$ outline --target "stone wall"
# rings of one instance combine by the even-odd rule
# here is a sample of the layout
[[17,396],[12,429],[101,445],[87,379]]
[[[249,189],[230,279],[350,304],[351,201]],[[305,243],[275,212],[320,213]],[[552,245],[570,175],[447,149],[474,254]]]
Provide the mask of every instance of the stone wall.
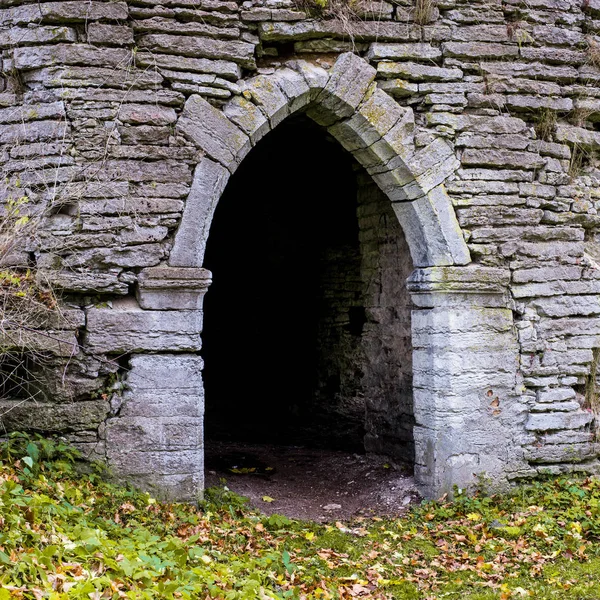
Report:
[[[48,390],[34,408],[7,397],[0,402],[4,426],[62,433],[139,481],[171,487],[172,495],[189,498],[201,484],[201,396],[198,391],[188,429],[151,415],[121,415],[127,394],[145,397],[136,374],[145,372],[149,360],[193,362],[197,373],[202,323],[201,300],[211,276],[200,268],[212,212],[227,179],[255,143],[289,114],[303,109],[351,152],[390,201],[402,227],[416,268],[407,285],[415,304],[412,326],[416,473],[427,495],[472,482],[474,472],[491,477],[498,485],[541,472],[597,468],[595,353],[600,344],[598,149],[600,145],[600,7],[595,0],[440,0],[428,11],[423,2],[363,2],[350,11],[342,1],[327,15],[288,0],[233,2],[212,0],[131,0],[127,2],[46,2],[10,0],[0,8],[2,199],[29,197],[28,211],[44,214],[44,227],[4,260],[14,266],[35,264],[40,279],[63,295],[63,317],[45,326],[52,333],[26,342],[44,346]],[[122,458],[133,431],[148,444],[139,450],[162,466],[152,480],[142,463]],[[187,395],[167,388],[154,397],[187,405]],[[5,346],[21,351],[24,336],[8,335]]]
[[414,460],[412,380],[411,303],[405,282],[412,270],[409,250],[400,226],[385,196],[375,185],[370,177],[363,172],[359,180],[358,209],[362,258],[362,282],[364,289],[366,320],[361,340],[364,349],[365,361],[361,385],[366,411],[366,433],[364,442],[366,450],[383,454],[388,454],[412,464]]
[[414,460],[412,394],[412,371],[410,323],[411,305],[405,283],[412,270],[409,251],[399,224],[387,199],[363,170],[357,169],[358,191],[356,200],[358,235],[355,247],[339,247],[327,257],[323,283],[325,312],[319,321],[317,337],[320,355],[317,365],[317,387],[312,414],[317,426],[320,420],[330,439],[338,439],[373,452],[390,455],[412,464]]

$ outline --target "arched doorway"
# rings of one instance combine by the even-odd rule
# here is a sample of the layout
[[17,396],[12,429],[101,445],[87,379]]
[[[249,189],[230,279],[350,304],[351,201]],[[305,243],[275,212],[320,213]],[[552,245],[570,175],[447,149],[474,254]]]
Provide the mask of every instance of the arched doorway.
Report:
[[208,239],[204,265],[213,272],[213,283],[205,299],[203,343],[207,444],[213,438],[240,441],[297,444],[385,453],[406,461],[413,461],[410,302],[405,283],[413,268],[408,248],[389,202],[367,174],[335,140],[303,114],[284,121],[249,153],[227,185],[215,212]]
[[[276,130],[291,116],[303,112],[333,136],[371,176],[378,189],[362,171],[356,170],[360,254],[381,257],[375,273],[407,253],[397,251],[404,244],[392,229],[402,227],[415,269],[406,283],[415,308],[411,316],[412,335],[415,477],[421,491],[429,498],[472,483],[477,472],[505,481],[508,473],[522,473],[523,462],[517,452],[508,460],[506,444],[498,444],[499,438],[516,445],[512,430],[520,399],[515,379],[518,356],[506,270],[474,264],[444,184],[460,164],[451,146],[439,135],[424,146],[415,144],[413,113],[375,86],[376,71],[357,55],[342,54],[329,71],[302,60],[245,81],[243,93],[217,108],[199,95],[189,96],[175,128],[199,149],[201,155],[166,264],[143,269],[138,277],[135,302],[90,311],[87,317],[88,339],[115,345],[101,336],[107,322],[122,331],[126,322],[136,333],[124,401],[128,408],[107,421],[107,459],[116,472],[175,499],[193,498],[203,489],[204,456],[202,360],[198,353],[203,323],[202,300],[211,282],[203,257],[215,210],[228,182],[269,131]],[[401,356],[393,339],[408,341],[398,306],[403,306],[405,264],[389,278],[367,277],[361,258],[361,281],[375,300],[354,311],[353,323],[363,323],[362,341],[373,327],[373,343],[362,345],[370,367],[389,364],[380,357]],[[370,368],[371,380],[363,378],[366,448],[404,454],[409,447],[398,428],[400,408],[396,383],[388,388],[385,377],[391,370]],[[500,416],[488,406],[490,389],[505,404]],[[382,223],[393,228],[380,238],[369,230]],[[229,357],[231,378],[237,377],[235,366],[241,357]],[[363,206],[360,199],[373,197],[373,206]],[[361,226],[361,215],[371,218],[371,225]],[[133,454],[131,439],[142,449]],[[367,247],[375,239],[375,253]],[[274,183],[270,173],[265,184]],[[289,189],[289,179],[280,188]],[[391,218],[392,210],[401,226]]]

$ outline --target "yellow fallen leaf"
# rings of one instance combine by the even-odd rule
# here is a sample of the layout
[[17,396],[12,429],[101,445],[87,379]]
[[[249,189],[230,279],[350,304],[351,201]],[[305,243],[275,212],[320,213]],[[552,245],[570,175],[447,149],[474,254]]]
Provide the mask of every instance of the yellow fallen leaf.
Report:
[[274,502],[274,498],[266,495],[262,497],[262,501],[267,503],[271,503]]

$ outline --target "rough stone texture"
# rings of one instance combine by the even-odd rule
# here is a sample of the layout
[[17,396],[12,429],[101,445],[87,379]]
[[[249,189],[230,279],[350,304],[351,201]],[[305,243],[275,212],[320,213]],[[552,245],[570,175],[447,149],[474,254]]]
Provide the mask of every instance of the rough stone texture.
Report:
[[[184,211],[184,217],[178,230],[173,249],[169,258],[169,264],[178,267],[200,267],[203,263],[204,253],[210,225],[218,199],[224,190],[229,178],[228,170],[205,157],[196,168],[191,189],[187,199]],[[194,248],[196,252],[190,252],[190,248]]]
[[178,130],[195,143],[211,157],[230,170],[234,170],[249,149],[250,145],[248,137],[224,116],[222,112],[215,108],[199,95],[193,95],[187,101],[182,114],[177,123]]
[[111,399],[111,413],[100,433],[106,448],[106,459],[110,467],[136,484],[152,490],[161,498],[196,501],[200,498],[204,476],[202,464],[203,434],[203,398],[201,374],[202,362],[200,357],[190,354],[156,354],[152,355],[133,355],[130,360],[127,391]]
[[[91,2],[11,0],[0,9],[0,134],[3,202],[26,194],[34,208],[48,213],[39,236],[12,252],[13,264],[36,258],[40,280],[52,283],[81,314],[76,350],[63,385],[60,344],[47,348],[54,356],[52,392],[38,410],[11,410],[3,425],[59,432],[111,462],[115,470],[143,485],[171,486],[173,496],[193,499],[202,483],[200,362],[193,354],[200,348],[201,302],[210,276],[200,269],[212,214],[229,175],[265,134],[294,112],[305,111],[356,157],[388,200],[402,227],[415,270],[408,285],[415,307],[412,323],[415,473],[429,496],[475,482],[474,473],[490,476],[496,486],[537,473],[599,469],[595,405],[600,329],[600,220],[599,167],[600,77],[585,48],[600,41],[597,2],[527,2],[455,1],[439,3],[425,26],[415,23],[411,2],[367,8],[357,22],[309,18],[288,2]],[[368,447],[389,451],[406,431],[378,446],[377,434],[407,422],[408,401],[390,406],[391,390],[380,386],[376,393],[388,399],[367,419]],[[128,389],[111,402],[151,410],[130,416],[89,397],[101,397],[111,376],[123,378],[130,367]],[[187,393],[184,379],[154,378],[152,399],[138,377],[168,363],[176,373],[189,360],[196,366]],[[169,405],[197,408],[190,423],[170,422],[157,413]],[[381,282],[386,294],[405,307],[404,289]],[[407,342],[402,325],[386,323],[394,338]],[[123,352],[131,356],[128,368],[113,360]],[[393,260],[386,244],[381,260]],[[398,397],[408,398],[403,382]],[[374,340],[389,343],[380,331]]]
[[412,377],[411,304],[405,281],[412,269],[409,251],[400,227],[385,195],[365,175],[359,188],[358,203],[359,239],[362,253],[361,264],[361,277],[363,282],[367,322],[361,338],[366,363],[361,370],[363,377],[361,384],[365,400],[362,412],[366,409],[365,426],[365,449],[372,452],[388,454],[410,463],[414,461]]

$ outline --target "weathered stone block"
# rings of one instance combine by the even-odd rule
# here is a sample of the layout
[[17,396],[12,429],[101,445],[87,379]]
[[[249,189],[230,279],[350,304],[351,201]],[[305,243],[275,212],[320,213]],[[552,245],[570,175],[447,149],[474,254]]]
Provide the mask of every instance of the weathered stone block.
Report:
[[149,34],[140,38],[138,45],[151,51],[184,56],[198,59],[202,58],[206,59],[229,60],[235,62],[244,68],[255,69],[254,45],[246,42],[234,40],[223,41],[200,37],[160,34]]
[[456,157],[452,148],[443,138],[435,138],[432,142],[414,154],[410,159],[408,163],[409,169],[414,175],[417,182],[424,193],[428,193],[441,184],[453,174],[460,165],[460,163]]
[[181,223],[176,235],[174,245],[169,260],[170,265],[178,267],[201,267],[204,259],[204,254],[210,226],[216,205],[229,179],[229,172],[223,167],[207,158],[200,162],[195,171],[191,190],[186,203]]
[[[131,478],[129,477],[137,475],[139,481],[147,481],[142,485],[142,489],[152,489],[152,482],[156,481],[156,475],[186,475],[197,474],[199,465],[202,465],[202,452],[201,448],[186,450],[165,451],[161,449],[126,452],[120,451],[117,442],[120,436],[115,430],[112,435],[112,450],[108,454],[108,463],[112,470],[117,476]],[[125,445],[134,432],[124,431]],[[184,500],[190,501],[195,499],[185,497]],[[144,432],[138,430],[139,435],[144,436]],[[150,467],[152,474],[147,473]]]
[[539,209],[532,209],[513,207],[474,207],[476,208],[458,209],[457,213],[460,226],[468,228],[480,225],[486,225],[490,224],[501,225],[519,224],[520,225],[534,225],[541,222],[543,211]]
[[514,150],[524,150],[530,145],[531,141],[529,137],[524,135],[483,135],[470,132],[464,132],[457,137],[455,144],[457,147],[480,148],[504,148]]
[[0,130],[0,144],[14,144],[31,143],[56,140],[64,140],[71,128],[66,121],[60,121],[48,120],[44,121],[25,123],[16,123],[2,126]]
[[444,56],[463,58],[476,58],[478,59],[486,57],[495,59],[507,57],[518,57],[519,49],[517,45],[511,45],[495,43],[469,42],[446,42],[442,44]]
[[83,3],[79,1],[68,0],[57,2],[46,2],[12,7],[0,11],[0,25],[22,24],[26,25],[39,22],[85,22],[104,19],[109,20],[123,20],[128,18],[128,5],[124,2],[106,2],[90,1]]
[[252,144],[256,144],[264,135],[270,131],[271,126],[265,114],[253,103],[242,96],[236,96],[223,106],[223,112],[227,118],[241,129],[248,135]]
[[321,125],[328,126],[340,119],[351,115],[363,99],[375,78],[376,71],[370,66],[354,54],[346,53],[339,57],[331,71],[327,83],[316,100],[316,106],[307,112],[308,116]]
[[236,27],[215,26],[210,24],[196,21],[183,22],[156,16],[148,19],[134,21],[133,26],[136,32],[170,33],[197,36],[204,36],[212,38],[231,39],[238,39],[240,36],[240,30]]
[[[147,455],[158,459],[156,453],[162,452],[185,451],[195,450],[202,447],[202,418],[163,416],[159,418],[155,415],[149,416],[126,417],[119,415],[120,417],[108,420],[105,432],[106,441],[108,448],[128,448],[131,453],[143,452],[152,453]],[[172,398],[162,398],[167,402],[173,402]]]
[[[410,108],[399,107],[390,97],[379,103],[378,90],[365,103],[367,109],[360,114],[356,113],[352,119],[331,127],[330,131],[346,149],[350,149],[359,163],[367,169],[368,173],[376,178],[378,183],[392,201],[420,197],[424,191],[417,183],[407,163],[414,154],[414,115]],[[392,117],[396,123],[377,140],[365,147],[366,140],[375,140],[379,135],[379,131],[384,132]],[[372,125],[368,119],[375,120]]]
[[289,100],[290,113],[293,113],[303,108],[312,101],[314,96],[311,89],[306,80],[301,74],[290,68],[283,68],[277,70],[273,75],[274,80],[284,93]]
[[347,39],[350,34],[357,41],[419,41],[421,37],[421,29],[419,25],[378,21],[354,21],[347,23],[337,20],[319,20],[292,23],[280,22],[260,22],[258,32],[262,41],[298,41],[317,38],[330,37],[337,39]]
[[273,128],[286,118],[290,113],[290,108],[288,99],[281,89],[273,79],[268,77],[260,75],[249,80],[244,86],[244,96],[248,99],[252,99],[264,113],[268,119],[271,126]]
[[130,27],[122,25],[111,25],[103,23],[90,23],[87,28],[88,38],[88,42],[92,44],[126,45],[134,43],[133,31]]
[[329,80],[329,73],[323,68],[303,60],[297,60],[289,62],[289,67],[301,74],[305,80],[311,91],[310,99],[313,100],[317,98]]
[[15,27],[0,31],[0,48],[10,48],[21,45],[38,44],[53,42],[75,42],[77,39],[76,31],[71,28],[62,26],[58,27],[39,26],[35,28]]
[[377,68],[378,75],[385,78],[393,78],[397,77],[411,81],[452,81],[462,79],[463,72],[457,68],[445,68],[434,66],[424,65],[416,63],[379,62]]
[[390,79],[386,80],[381,80],[377,82],[378,86],[387,93],[396,98],[402,98],[409,97],[419,92],[419,84],[406,81],[402,79]]
[[[203,362],[200,356],[193,354],[165,354],[157,355],[135,354],[130,361],[130,370],[127,381],[130,389],[140,390],[152,393],[158,388],[175,391],[184,391],[189,394],[202,394],[202,387],[201,374]],[[195,416],[201,416],[201,412]]]
[[[399,106],[389,95],[382,91],[377,89],[359,107],[352,117],[328,128],[331,134],[341,143],[344,148],[350,152],[370,147],[380,140],[401,120],[405,118],[409,110]],[[398,154],[390,148],[387,155],[375,157],[371,164],[386,163]],[[364,161],[359,161],[364,165]]]
[[63,102],[54,102],[46,104],[28,104],[7,108],[0,109],[0,123],[18,123],[48,119],[64,119],[66,116]]
[[561,412],[531,413],[526,424],[526,429],[532,431],[549,431],[565,429],[578,429],[587,425],[593,420],[593,415],[589,412],[581,411],[579,412]]
[[150,144],[161,145],[167,145],[171,132],[170,128],[163,126],[141,125],[139,126],[128,126],[119,128],[119,133],[121,137],[121,142],[125,145]]
[[525,457],[531,462],[543,464],[546,463],[575,463],[592,459],[597,457],[600,450],[597,444],[583,443],[574,443],[556,444],[551,444],[527,448]]
[[177,121],[177,115],[174,109],[170,107],[142,104],[136,104],[124,103],[119,107],[118,117],[120,121],[136,125],[149,123],[154,126],[161,126],[173,124]]
[[24,401],[20,400],[0,400],[1,425],[8,430],[16,431],[35,430],[60,434],[70,431],[97,429],[108,415],[110,408],[108,402],[104,400],[83,401],[67,403],[47,402],[41,402],[37,400]]
[[0,334],[0,346],[5,353],[13,352],[17,353],[25,351],[33,353],[46,353],[62,357],[74,357],[79,351],[79,345],[74,332],[64,331],[59,332],[50,330],[37,331],[24,329],[9,329],[4,327],[11,327],[10,323],[3,326],[3,330]]
[[573,110],[573,102],[570,98],[540,97],[525,95],[507,95],[505,102],[506,107],[516,110],[528,110],[526,111],[546,109],[561,112],[567,112]]
[[[56,93],[57,97],[67,100],[110,101],[121,103],[126,99],[131,102],[150,103],[182,104],[181,97],[169,90],[162,90],[156,89],[163,81],[162,77],[157,71],[127,69],[125,63],[122,68],[106,67],[64,66],[54,66],[22,72],[23,80],[29,84],[41,84],[47,88],[61,88]],[[98,86],[117,89],[95,89],[88,86]],[[143,94],[135,92],[140,89],[144,90]]]
[[460,115],[442,112],[436,112],[434,113],[427,113],[426,117],[429,125],[442,125],[458,131],[469,130],[473,132],[499,134],[510,134],[521,133],[527,129],[527,125],[525,121],[516,117],[504,116],[499,116],[489,117],[477,115]]
[[542,64],[538,62],[530,63],[508,62],[490,62],[481,62],[481,69],[484,73],[508,78],[517,77],[527,77],[533,79],[539,79],[562,83],[571,83],[576,80],[579,74],[577,69],[571,66],[554,66]]
[[588,316],[600,314],[600,296],[594,295],[588,295],[586,296],[568,296],[545,298],[539,298],[533,301],[533,305],[538,309],[539,313],[545,316],[556,317],[577,316]]
[[463,238],[456,235],[459,229],[455,214],[442,186],[431,191],[428,195],[411,202],[393,203],[394,210],[399,219],[410,247],[413,264],[417,267],[422,266],[464,264],[470,262],[470,254]]
[[499,168],[506,167],[512,168],[537,169],[541,167],[545,164],[545,160],[540,156],[533,153],[507,150],[484,149],[469,149],[465,150],[461,158],[462,165],[475,166],[491,166]]
[[556,402],[536,404],[531,407],[532,413],[545,412],[573,412],[578,410],[581,408],[579,403],[575,401],[562,401],[560,402]]
[[141,271],[138,277],[137,299],[143,309],[158,310],[198,310],[202,308],[203,297],[211,281],[211,273],[205,269],[194,268],[152,267]]
[[229,120],[222,112],[211,105],[199,95],[193,95],[187,100],[183,112],[176,125],[177,129],[189,138],[202,150],[209,156],[233,172],[251,147],[250,140],[246,134]]
[[121,353],[145,351],[198,351],[201,346],[200,333],[202,329],[202,312],[198,310],[177,311],[141,310],[136,303],[129,299],[121,301],[116,299],[112,308],[99,309],[95,308],[89,310],[87,320],[87,348],[93,353]]
[[237,81],[241,76],[241,67],[237,63],[228,60],[197,58],[167,54],[160,54],[141,51],[136,54],[136,62],[139,66],[165,68],[190,73],[196,72],[201,73],[214,74],[232,81]]
[[132,57],[130,50],[118,48],[101,48],[85,44],[57,44],[46,46],[30,46],[26,48],[16,48],[13,55],[15,68],[21,70],[27,70],[58,65],[93,65],[99,67],[126,68]]
[[441,49],[426,43],[401,44],[381,43],[376,43],[371,44],[365,58],[372,61],[387,60],[407,60],[428,61],[440,59],[442,55]]

